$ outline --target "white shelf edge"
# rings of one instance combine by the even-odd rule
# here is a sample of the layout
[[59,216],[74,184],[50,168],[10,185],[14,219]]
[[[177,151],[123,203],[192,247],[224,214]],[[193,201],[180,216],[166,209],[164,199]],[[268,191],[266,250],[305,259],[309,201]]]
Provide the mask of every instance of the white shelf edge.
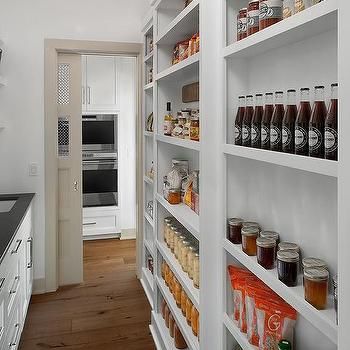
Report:
[[193,335],[192,330],[188,325],[186,319],[182,314],[181,309],[178,308],[174,299],[172,295],[166,286],[164,282],[159,279],[159,277],[156,277],[156,281],[159,288],[163,296],[166,301],[169,308],[174,317],[175,320],[181,331],[181,332],[185,339],[189,349],[194,350],[199,350],[199,343],[197,338]]
[[243,349],[248,350],[258,350],[258,347],[256,347],[249,343],[248,338],[247,340],[246,334],[242,333],[235,322],[225,313],[223,317],[223,322],[226,327],[231,334]]
[[188,67],[199,62],[200,58],[200,52],[197,53],[178,63],[168,68],[157,74],[155,80],[157,81],[167,77]]
[[269,40],[273,40],[280,35],[284,34],[308,23],[316,20],[337,10],[338,8],[337,0],[327,0],[313,6],[284,20],[278,23],[237,42],[231,44],[223,48],[223,57],[228,58],[236,54],[241,54],[257,45]]
[[230,155],[277,165],[287,167],[312,173],[333,177],[338,177],[338,162],[317,158],[296,155],[287,153],[258,149],[230,144],[223,144],[223,153]]
[[145,210],[144,215],[144,216],[147,221],[151,226],[154,230],[154,221]]
[[186,205],[182,203],[178,205],[172,205],[167,202],[158,192],[156,198],[158,202],[188,230],[189,230],[192,235],[198,240],[200,240],[199,225],[199,216]]
[[187,295],[195,306],[198,311],[200,311],[199,293],[199,289],[194,288],[192,280],[188,276],[182,269],[179,263],[175,257],[166,245],[167,244],[157,241],[156,244],[159,251],[167,263],[171,268],[177,279],[180,283],[183,289],[185,289]]
[[151,52],[147,55],[144,57],[144,63],[148,62],[149,60],[153,58],[154,54],[154,50],[151,51],[153,52]]
[[144,275],[147,282],[152,292],[152,296],[154,292],[154,279],[153,275],[150,270],[146,267],[143,267],[142,269],[143,275]]
[[145,129],[144,134],[144,136],[149,137],[153,137],[154,136],[154,132],[146,131]]
[[154,82],[150,82],[152,83],[149,83],[144,86],[144,90],[146,91],[152,89],[153,89],[154,85]]
[[225,250],[241,263],[281,297],[297,311],[315,327],[323,333],[335,344],[337,344],[338,330],[335,320],[336,320],[335,311],[333,307],[320,311],[315,308],[304,299],[304,290],[301,282],[297,287],[288,287],[279,281],[276,270],[267,270],[258,264],[255,257],[251,257],[245,254],[242,250],[241,245],[235,245],[226,239],[225,238],[223,245]]
[[158,44],[182,22],[191,12],[195,10],[198,5],[199,7],[199,0],[193,0],[188,6],[181,11],[178,15],[167,27],[160,35],[158,35],[155,42]]
[[157,134],[156,135],[156,140],[161,142],[170,144],[186,148],[191,149],[196,151],[200,151],[200,142],[184,139],[168,136]]
[[152,310],[154,306],[153,297],[153,291],[149,291],[150,287],[148,287],[148,281],[147,283],[142,277],[140,281],[147,298],[149,303],[151,307]]
[[156,249],[151,246],[150,242],[146,239],[144,239],[144,244],[147,249],[152,256],[154,260],[155,257]]
[[152,325],[149,325],[149,327],[153,340],[155,344],[156,350],[163,350],[163,348],[158,338],[157,331],[154,326],[154,325],[150,324]]
[[153,185],[154,182],[153,179],[152,179],[146,175],[144,177],[144,182],[149,183],[147,184]]

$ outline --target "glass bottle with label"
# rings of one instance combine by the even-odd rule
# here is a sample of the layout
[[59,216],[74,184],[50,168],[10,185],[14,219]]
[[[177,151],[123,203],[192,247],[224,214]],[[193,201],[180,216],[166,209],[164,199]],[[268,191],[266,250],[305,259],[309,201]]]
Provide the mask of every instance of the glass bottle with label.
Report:
[[238,13],[237,18],[237,41],[244,39],[247,35],[247,8],[241,8]]
[[173,135],[172,134],[173,126],[173,118],[171,110],[171,102],[167,102],[167,111],[164,117],[164,135],[169,136]]
[[250,147],[251,143],[251,126],[252,118],[254,113],[253,100],[253,96],[251,95],[247,95],[246,98],[246,106],[244,115],[242,123],[242,146]]
[[296,104],[296,90],[291,89],[287,91],[287,102],[286,111],[283,119],[282,126],[282,151],[286,153],[294,153],[295,149],[295,123],[298,111]]
[[271,119],[270,128],[270,149],[273,151],[281,151],[282,149],[282,123],[284,115],[283,92],[278,90],[275,94],[275,105],[273,114]]
[[324,158],[324,139],[325,125],[325,121],[327,114],[327,109],[325,104],[324,95],[324,86],[315,86],[315,100],[310,121],[309,126],[309,156],[319,158]]
[[331,85],[331,100],[330,105],[326,119],[325,126],[325,158],[331,160],[338,160],[338,85],[339,84],[335,83]]
[[259,15],[259,29],[261,30],[266,28],[281,21],[283,17],[283,0],[260,0]]
[[295,154],[299,155],[303,155],[305,156],[309,155],[308,132],[311,115],[312,111],[311,109],[310,98],[309,94],[310,90],[309,88],[301,88],[300,91],[301,98],[298,113],[296,120],[295,127]]
[[236,115],[235,123],[234,128],[234,144],[237,145],[242,145],[242,124],[245,111],[245,96],[239,96],[238,107]]
[[263,101],[262,99],[263,95],[261,94],[256,94],[255,98],[256,102],[253,116],[251,126],[251,147],[256,148],[261,148],[261,136],[260,134],[261,130],[261,123],[263,115]]
[[273,101],[273,93],[270,93],[270,92],[265,94],[265,104],[264,111],[261,124],[261,148],[264,149],[270,149],[270,126],[271,120],[273,113],[274,108]]
[[259,0],[253,0],[251,1],[250,1],[248,6],[247,21],[247,34],[248,36],[253,34],[259,31]]

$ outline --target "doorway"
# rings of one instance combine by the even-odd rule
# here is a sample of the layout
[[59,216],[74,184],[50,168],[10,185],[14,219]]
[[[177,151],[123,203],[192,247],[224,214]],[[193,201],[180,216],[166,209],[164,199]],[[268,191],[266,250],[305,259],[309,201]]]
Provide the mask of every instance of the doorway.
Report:
[[[136,203],[141,202],[141,198],[136,198],[141,195],[142,173],[142,159],[139,158],[141,145],[141,137],[140,132],[136,126],[140,124],[140,62],[141,44],[126,44],[95,42],[56,40],[45,40],[45,139],[46,149],[45,160],[46,176],[45,180],[46,194],[46,267],[45,292],[54,291],[61,285],[82,283],[83,258],[82,239],[83,226],[95,226],[99,221],[107,229],[103,238],[111,238],[106,235],[116,235],[119,228],[123,236],[122,227],[124,225],[126,237],[132,228],[126,227],[118,217],[118,210],[124,206],[126,196],[131,194],[119,190],[124,177],[129,180],[134,168],[136,189],[134,185],[134,209],[136,213],[136,245],[137,273],[139,274],[141,252],[142,232],[139,228],[141,222],[142,212],[138,212]],[[125,65],[128,60],[132,60],[133,74],[133,81],[129,88],[133,89],[134,107],[129,113],[136,115],[133,125],[131,117],[121,118],[126,107],[130,107],[130,102],[124,102],[123,95],[128,89],[115,87],[115,94],[114,109],[108,106],[107,94],[99,89],[97,95],[93,95],[98,84],[93,87],[83,84],[77,93],[80,97],[81,104],[80,115],[75,110],[75,117],[79,119],[80,127],[83,122],[82,116],[86,117],[106,115],[113,115],[117,122],[118,168],[117,183],[117,194],[114,212],[100,209],[104,206],[95,206],[94,221],[90,221],[92,214],[90,208],[86,207],[88,214],[84,213],[86,208],[82,208],[83,188],[88,187],[83,175],[76,181],[72,171],[67,171],[66,184],[61,180],[59,171],[60,157],[57,151],[57,116],[61,117],[59,108],[55,108],[58,102],[56,88],[59,83],[58,69],[61,57],[78,57],[81,63],[83,58],[91,55],[95,61],[98,56],[113,58],[122,66],[120,72],[126,72]],[[81,197],[80,211],[81,215],[71,215],[71,221],[64,221],[63,225],[59,220],[62,209],[62,185],[69,192],[77,192]],[[123,141],[123,133],[118,132],[128,127],[134,129],[134,138],[128,137]],[[80,137],[69,137],[68,151],[77,145],[71,141],[81,139],[80,153],[83,147],[80,128]],[[130,156],[128,142],[134,142],[136,146],[134,158]],[[67,121],[63,121],[71,134],[77,132]],[[80,174],[83,174],[82,160],[74,163],[80,170]],[[86,80],[85,71],[81,69],[81,81]],[[89,229],[84,230],[90,234],[88,238],[96,238]],[[74,204],[74,209],[79,211],[78,204]],[[110,164],[105,164],[101,167],[107,167],[109,171]],[[62,225],[66,234],[62,237]],[[111,219],[115,222],[108,228]],[[69,264],[60,264],[63,259]],[[80,219],[80,230],[76,226]],[[123,220],[128,220],[128,215],[125,215]],[[77,272],[72,273],[72,265]],[[71,196],[66,195],[67,202]],[[89,103],[91,108],[85,108]],[[73,214],[75,210],[69,210]]]

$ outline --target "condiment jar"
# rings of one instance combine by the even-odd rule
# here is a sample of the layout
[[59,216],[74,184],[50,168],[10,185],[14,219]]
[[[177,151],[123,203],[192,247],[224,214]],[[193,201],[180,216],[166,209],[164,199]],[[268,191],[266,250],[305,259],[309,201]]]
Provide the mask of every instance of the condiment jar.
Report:
[[168,305],[165,305],[164,313],[165,317],[164,316],[165,323],[167,328],[169,328],[169,321],[170,311]]
[[185,291],[183,290],[182,289],[181,296],[181,309],[183,316],[186,316],[186,305],[187,299],[188,299]]
[[175,322],[174,329],[174,342],[175,348],[180,349],[186,349],[187,347],[187,345],[185,339],[184,339],[180,330],[180,329],[176,323]]
[[168,202],[172,205],[175,205],[180,204],[181,200],[181,190],[179,189],[169,189],[168,194],[168,199],[167,197]]
[[187,272],[189,277],[193,280],[193,266],[194,256],[197,251],[195,246],[194,245],[190,245],[187,257]]
[[257,250],[256,241],[258,237],[259,232],[259,228],[256,226],[252,226],[244,227],[244,225],[241,231],[242,235],[242,248],[243,252],[250,256],[254,256],[257,254]]
[[170,312],[169,319],[169,333],[172,338],[174,338],[174,329],[175,321],[173,316]]
[[164,233],[164,240],[169,248],[170,245],[169,242],[169,232],[172,225],[172,224],[173,223],[170,222],[166,223]]
[[183,234],[179,237],[178,242],[178,246],[177,250],[178,252],[178,256],[177,258],[181,266],[181,253],[183,245],[183,242],[186,241],[187,238],[186,235]]
[[197,325],[198,327],[198,322],[199,314],[195,306],[192,307],[191,318],[191,325],[192,331],[195,336],[198,336],[198,330]]
[[176,258],[178,258],[178,246],[179,242],[178,242],[181,235],[181,233],[178,228],[174,233],[174,252],[173,252]]
[[199,118],[198,114],[194,114],[191,118],[190,129],[190,139],[193,141],[199,141],[199,137],[200,131],[199,131],[200,129]]
[[292,251],[288,250],[284,251],[278,251],[277,256],[277,261],[278,277],[280,281],[281,281],[289,287],[297,286],[297,282],[299,267],[299,253]]
[[242,224],[242,228],[250,227],[254,226],[259,228],[260,231],[260,227],[259,223],[255,222],[251,222],[247,221],[248,222],[243,222]]
[[276,243],[275,239],[259,237],[256,241],[257,249],[257,259],[258,263],[266,269],[272,269],[275,267],[276,251]]
[[283,17],[283,1],[281,0],[260,0],[259,24],[259,30],[265,29],[266,28],[281,21]]
[[323,268],[308,268],[304,270],[304,286],[305,300],[309,302],[312,305],[319,310],[323,310],[327,307],[328,289],[329,273],[327,269]]
[[238,13],[237,18],[237,41],[244,39],[247,35],[247,8],[241,8]]
[[227,231],[227,235],[230,242],[234,244],[241,244],[242,242],[242,237],[241,232],[243,221],[243,219],[239,218],[230,218],[229,220],[228,218]]
[[188,325],[191,326],[192,309],[193,305],[193,304],[189,298],[188,298],[186,302],[186,320]]
[[176,230],[177,232],[177,226],[173,225],[170,227],[169,234],[169,247],[173,253],[174,250],[174,235]]
[[177,283],[175,285],[175,300],[178,307],[179,308],[181,308],[181,298],[182,288],[181,284],[177,281]]
[[194,256],[193,265],[193,284],[195,288],[199,289],[200,285],[200,265],[199,254],[197,251]]
[[187,272],[188,268],[187,264],[188,260],[188,255],[190,248],[190,242],[188,241],[183,241],[183,245],[181,251],[181,265],[184,272]]
[[279,234],[277,232],[273,231],[261,231],[260,233],[260,237],[266,238],[273,239],[275,240],[277,245],[279,244]]
[[248,36],[253,34],[259,31],[259,0],[253,0],[249,2],[247,16],[247,34]]
[[310,257],[308,258],[304,258],[302,261],[303,270],[310,268],[322,268],[327,269],[327,265],[325,261],[322,260],[317,258]]

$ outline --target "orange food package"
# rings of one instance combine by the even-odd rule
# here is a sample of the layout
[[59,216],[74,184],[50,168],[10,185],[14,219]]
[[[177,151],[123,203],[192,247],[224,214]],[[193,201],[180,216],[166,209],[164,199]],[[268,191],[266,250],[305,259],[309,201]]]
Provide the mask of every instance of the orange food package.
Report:
[[259,350],[278,350],[278,343],[283,339],[289,340],[292,344],[294,338],[293,334],[297,317],[297,313],[290,305],[278,298],[272,297],[268,299],[261,297],[256,297],[255,300],[256,306],[257,324],[259,339]]
[[189,50],[189,40],[185,40],[185,41],[178,43],[179,53],[179,60],[180,62],[188,58],[189,54],[188,52]]

